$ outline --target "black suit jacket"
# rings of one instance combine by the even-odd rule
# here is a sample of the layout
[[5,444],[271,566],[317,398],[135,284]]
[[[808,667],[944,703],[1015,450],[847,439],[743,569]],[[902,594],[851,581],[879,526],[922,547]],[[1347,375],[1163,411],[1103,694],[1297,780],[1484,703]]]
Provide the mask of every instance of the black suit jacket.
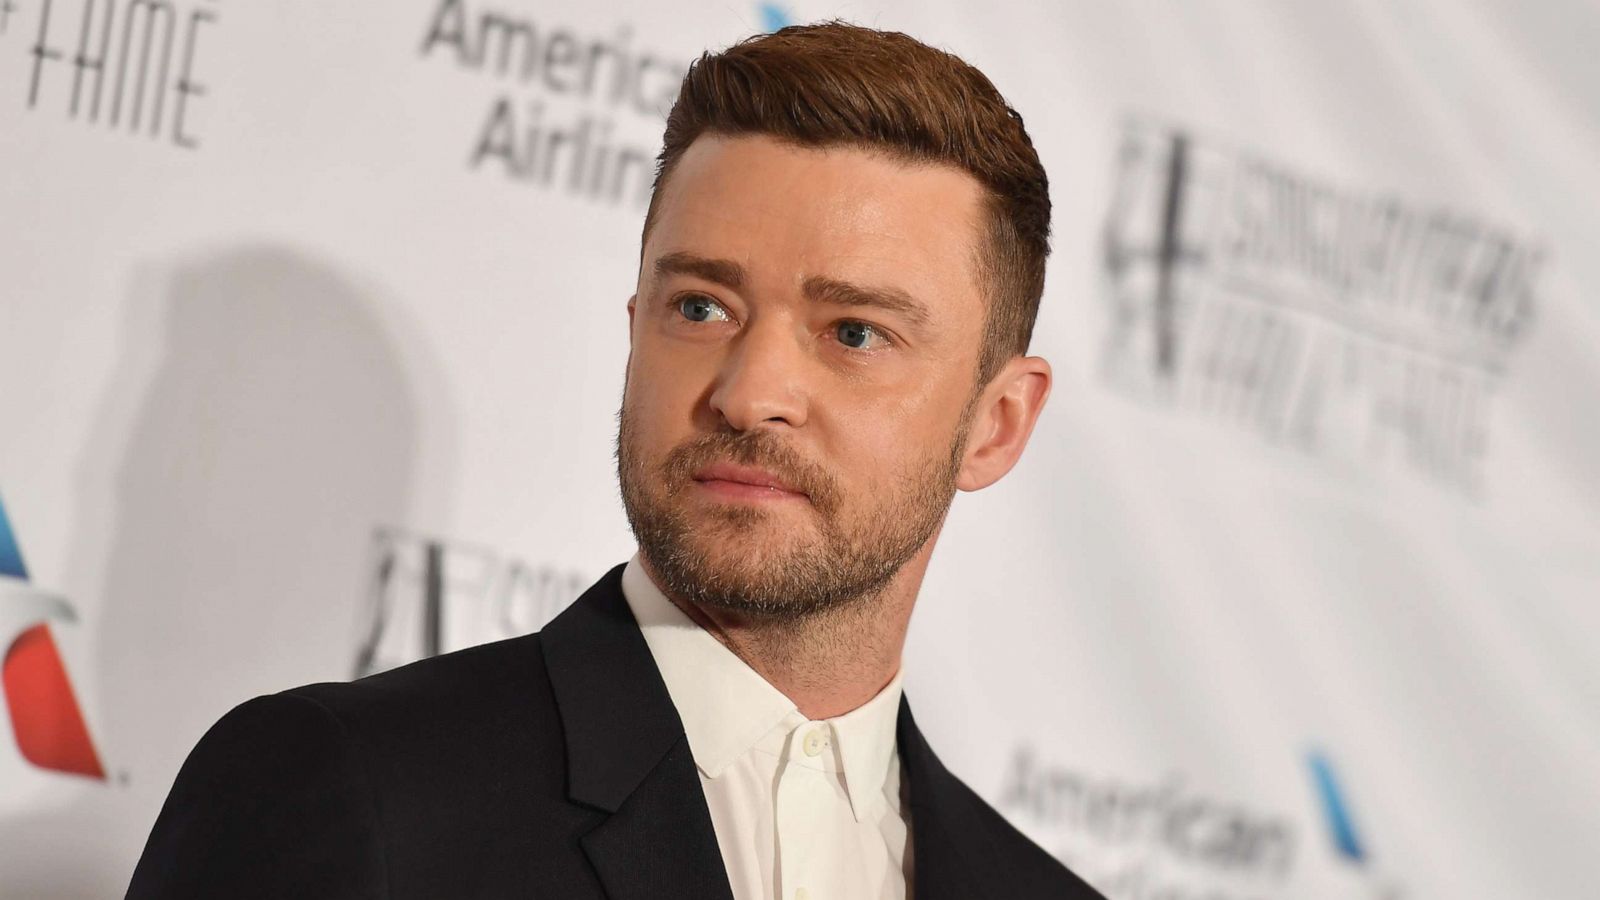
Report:
[[[539,633],[440,656],[350,683],[312,685],[248,701],[227,714],[204,736],[185,763],[154,826],[129,888],[129,898],[547,898],[551,900],[732,900],[707,805],[680,719],[620,587],[619,565]],[[922,737],[902,699],[896,733],[908,787],[914,900],[1055,900],[1100,896],[1001,818],[941,764]]]

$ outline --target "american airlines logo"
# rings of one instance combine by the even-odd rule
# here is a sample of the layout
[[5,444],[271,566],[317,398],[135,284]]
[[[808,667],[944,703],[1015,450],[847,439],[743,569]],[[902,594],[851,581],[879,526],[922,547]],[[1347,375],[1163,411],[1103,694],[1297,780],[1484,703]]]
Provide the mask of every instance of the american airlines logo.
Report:
[[1366,843],[1359,835],[1343,783],[1337,774],[1330,757],[1322,750],[1314,749],[1307,755],[1307,763],[1330,842],[1337,858],[1361,875],[1367,894],[1376,900],[1403,900],[1408,894],[1406,888],[1384,869],[1375,865]]
[[80,709],[66,669],[51,632],[52,624],[73,622],[77,619],[70,605],[60,596],[32,586],[9,517],[0,501],[0,680],[16,746],[26,761],[40,768],[105,780],[105,773]]
[[[1371,847],[1370,835],[1359,828],[1348,789],[1328,752],[1312,747],[1305,756],[1314,804],[1312,827],[1299,815],[1244,799],[1217,795],[1176,770],[1157,777],[1132,778],[1089,771],[1046,758],[1029,744],[1015,747],[996,802],[997,808],[1111,900],[1154,900],[1158,898],[1206,898],[1210,900],[1255,900],[1304,896],[1313,879],[1340,886],[1341,893],[1317,895],[1382,900],[1407,900],[1412,893]],[[1324,831],[1328,844],[1315,839]]]

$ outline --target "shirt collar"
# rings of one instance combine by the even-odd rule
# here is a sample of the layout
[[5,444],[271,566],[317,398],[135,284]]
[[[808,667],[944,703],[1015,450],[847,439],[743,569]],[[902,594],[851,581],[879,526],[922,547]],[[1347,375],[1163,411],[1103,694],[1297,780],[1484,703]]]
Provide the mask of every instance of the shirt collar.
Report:
[[[682,721],[697,769],[714,780],[793,712],[799,717],[796,704],[671,602],[650,579],[636,554],[624,568],[621,587]],[[898,670],[887,686],[859,708],[825,721],[832,726],[854,816],[861,822],[881,795],[895,749],[895,732],[903,675]]]
[[902,686],[902,670],[897,670],[891,681],[866,703],[847,713],[829,720],[837,742],[853,813],[858,822],[863,821],[875,803],[884,798],[884,785],[892,764],[897,764],[896,749],[896,729]]

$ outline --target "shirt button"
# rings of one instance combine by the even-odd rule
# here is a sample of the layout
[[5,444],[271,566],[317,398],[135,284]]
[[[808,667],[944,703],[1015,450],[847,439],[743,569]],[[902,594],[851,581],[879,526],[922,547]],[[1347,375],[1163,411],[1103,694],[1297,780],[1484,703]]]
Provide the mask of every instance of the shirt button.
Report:
[[[826,744],[826,739],[822,728],[817,728],[810,731],[804,736],[802,744],[805,754],[814,757],[821,753]],[[807,900],[804,896],[797,893],[797,900]]]

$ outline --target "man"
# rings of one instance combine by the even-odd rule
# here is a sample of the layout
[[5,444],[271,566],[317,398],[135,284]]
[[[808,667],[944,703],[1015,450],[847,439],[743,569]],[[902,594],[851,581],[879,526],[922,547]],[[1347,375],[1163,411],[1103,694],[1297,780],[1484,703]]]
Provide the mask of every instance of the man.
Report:
[[1018,461],[1051,386],[1048,363],[1025,354],[1043,283],[1049,208],[1045,174],[1018,117],[978,70],[906,37],[833,23],[784,30],[702,58],[687,74],[670,117],[644,230],[617,447],[620,489],[640,553],[605,577],[539,633],[436,658],[349,684],[314,685],[250,701],[223,718],[198,745],[180,773],[133,879],[130,896],[685,898],[814,900],[1094,898],[1097,894],[1015,830],[938,762],[901,695],[901,652],[915,599],[954,492],[991,485]]

